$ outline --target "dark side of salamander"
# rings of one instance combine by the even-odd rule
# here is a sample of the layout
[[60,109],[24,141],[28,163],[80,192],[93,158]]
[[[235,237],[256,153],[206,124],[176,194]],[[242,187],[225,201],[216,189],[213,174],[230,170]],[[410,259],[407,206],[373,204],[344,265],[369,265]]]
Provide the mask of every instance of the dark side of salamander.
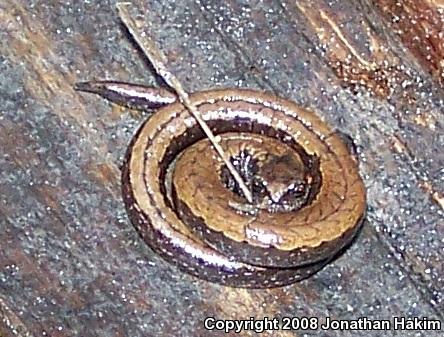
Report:
[[[140,211],[134,206],[136,201],[132,191],[129,179],[130,171],[129,163],[131,155],[132,143],[128,149],[122,172],[122,186],[123,196],[127,211],[134,225],[147,244],[168,261],[176,265],[183,271],[209,281],[237,287],[265,288],[285,285],[308,277],[320,269],[333,258],[338,251],[350,242],[360,226],[358,225],[336,240],[326,243],[312,251],[303,249],[294,251],[292,257],[298,262],[292,266],[278,267],[259,267],[245,263],[234,269],[215,264],[210,261],[205,260],[205,254],[201,257],[192,256],[169,239],[165,237],[151,225],[149,216]],[[95,93],[115,103],[135,109],[150,110],[176,102],[178,97],[167,90],[114,81],[92,81],[79,83],[74,86],[76,90]],[[189,218],[197,234],[205,232],[205,225],[191,214],[187,214],[187,207],[179,207],[185,221]],[[280,252],[263,248],[256,250],[258,255],[265,253],[272,260],[281,260],[290,256],[280,256]],[[235,247],[238,243],[234,243],[227,251],[238,248],[240,252],[244,251],[244,243],[239,243],[239,247]],[[215,252],[208,244],[202,242],[202,251]],[[223,239],[216,234],[214,240]],[[239,256],[246,255],[242,252]],[[137,139],[137,134],[133,139]],[[278,253],[276,257],[274,253]]]

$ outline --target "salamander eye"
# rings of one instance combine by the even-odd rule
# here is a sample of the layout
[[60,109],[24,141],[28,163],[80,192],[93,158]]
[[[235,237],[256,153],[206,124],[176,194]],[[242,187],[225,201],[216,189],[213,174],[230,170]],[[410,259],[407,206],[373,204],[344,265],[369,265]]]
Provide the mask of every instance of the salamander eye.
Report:
[[307,191],[308,185],[304,182],[300,182],[292,184],[289,188],[286,194],[289,194],[295,196],[295,195],[298,196],[305,193]]
[[299,193],[303,193],[306,191],[307,185],[305,183],[301,183],[296,187],[296,191]]

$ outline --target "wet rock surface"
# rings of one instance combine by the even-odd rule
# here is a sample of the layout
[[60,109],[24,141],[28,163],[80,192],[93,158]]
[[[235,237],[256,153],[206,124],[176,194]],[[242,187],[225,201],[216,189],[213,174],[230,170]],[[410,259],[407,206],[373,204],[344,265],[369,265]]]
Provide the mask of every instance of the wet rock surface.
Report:
[[[74,92],[73,83],[91,79],[110,79],[160,85],[146,61],[119,22],[114,1],[76,2],[4,1],[0,4],[0,301],[1,335],[44,336],[134,336],[207,335],[203,320],[210,315],[218,319],[242,319],[291,316],[355,320],[363,316],[373,320],[419,317],[444,321],[444,198],[443,114],[442,59],[442,4],[421,0],[421,9],[411,0],[398,7],[395,1],[227,1],[216,4],[211,1],[133,1],[133,16],[144,23],[168,57],[169,66],[190,92],[219,87],[246,87],[274,92],[318,113],[331,125],[351,136],[358,147],[361,173],[368,191],[368,213],[364,227],[355,243],[339,258],[311,278],[291,286],[267,290],[234,289],[205,282],[182,273],[152,252],[137,234],[126,215],[120,193],[120,167],[128,143],[143,118],[94,96]],[[272,336],[379,336],[381,331],[314,330],[301,331],[268,331]],[[441,336],[443,331],[401,330],[389,332],[393,336]],[[252,335],[253,331],[242,331],[240,335]],[[213,330],[214,335],[226,335]]]

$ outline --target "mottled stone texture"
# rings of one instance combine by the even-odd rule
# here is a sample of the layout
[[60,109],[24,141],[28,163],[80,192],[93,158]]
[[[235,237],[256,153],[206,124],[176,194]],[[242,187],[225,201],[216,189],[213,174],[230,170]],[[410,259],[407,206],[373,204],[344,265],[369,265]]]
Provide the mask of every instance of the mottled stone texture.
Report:
[[[189,91],[220,87],[249,87],[275,92],[317,112],[333,126],[353,136],[358,147],[361,172],[368,190],[368,216],[363,230],[356,243],[337,260],[310,279],[288,287],[269,290],[248,290],[227,288],[185,275],[155,255],[141,240],[127,218],[120,195],[120,167],[127,144],[141,119],[138,115],[116,107],[94,96],[73,92],[72,85],[77,81],[92,79],[116,79],[157,85],[155,76],[118,21],[114,1],[71,1],[1,0],[0,5],[0,307],[1,336],[194,336],[207,335],[202,322],[206,316],[229,319],[295,316],[331,317],[337,319],[389,319],[393,316],[418,316],[444,320],[444,219],[443,92],[442,84],[443,54],[443,1],[336,0],[288,1],[166,1],[134,0],[134,16],[142,21],[168,56],[169,65]],[[274,336],[442,336],[442,331],[307,331],[268,332]],[[252,331],[242,331],[241,336],[253,335]]]

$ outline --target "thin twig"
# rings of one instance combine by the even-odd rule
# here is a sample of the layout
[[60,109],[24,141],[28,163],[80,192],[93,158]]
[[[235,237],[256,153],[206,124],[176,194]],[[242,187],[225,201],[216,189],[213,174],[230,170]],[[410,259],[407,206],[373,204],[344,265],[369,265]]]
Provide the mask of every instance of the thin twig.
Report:
[[135,22],[127,9],[128,3],[118,3],[116,6],[118,10],[120,18],[132,36],[153,65],[157,72],[171,88],[173,88],[179,97],[182,103],[192,114],[211,142],[217,153],[222,159],[230,172],[240,187],[248,202],[252,203],[252,195],[242,178],[234,167],[226,154],[218,142],[211,130],[201,116],[199,112],[189,99],[189,96],[179,81],[166,67],[167,59],[160,49],[156,48],[155,44],[151,38],[143,32],[140,33]]

